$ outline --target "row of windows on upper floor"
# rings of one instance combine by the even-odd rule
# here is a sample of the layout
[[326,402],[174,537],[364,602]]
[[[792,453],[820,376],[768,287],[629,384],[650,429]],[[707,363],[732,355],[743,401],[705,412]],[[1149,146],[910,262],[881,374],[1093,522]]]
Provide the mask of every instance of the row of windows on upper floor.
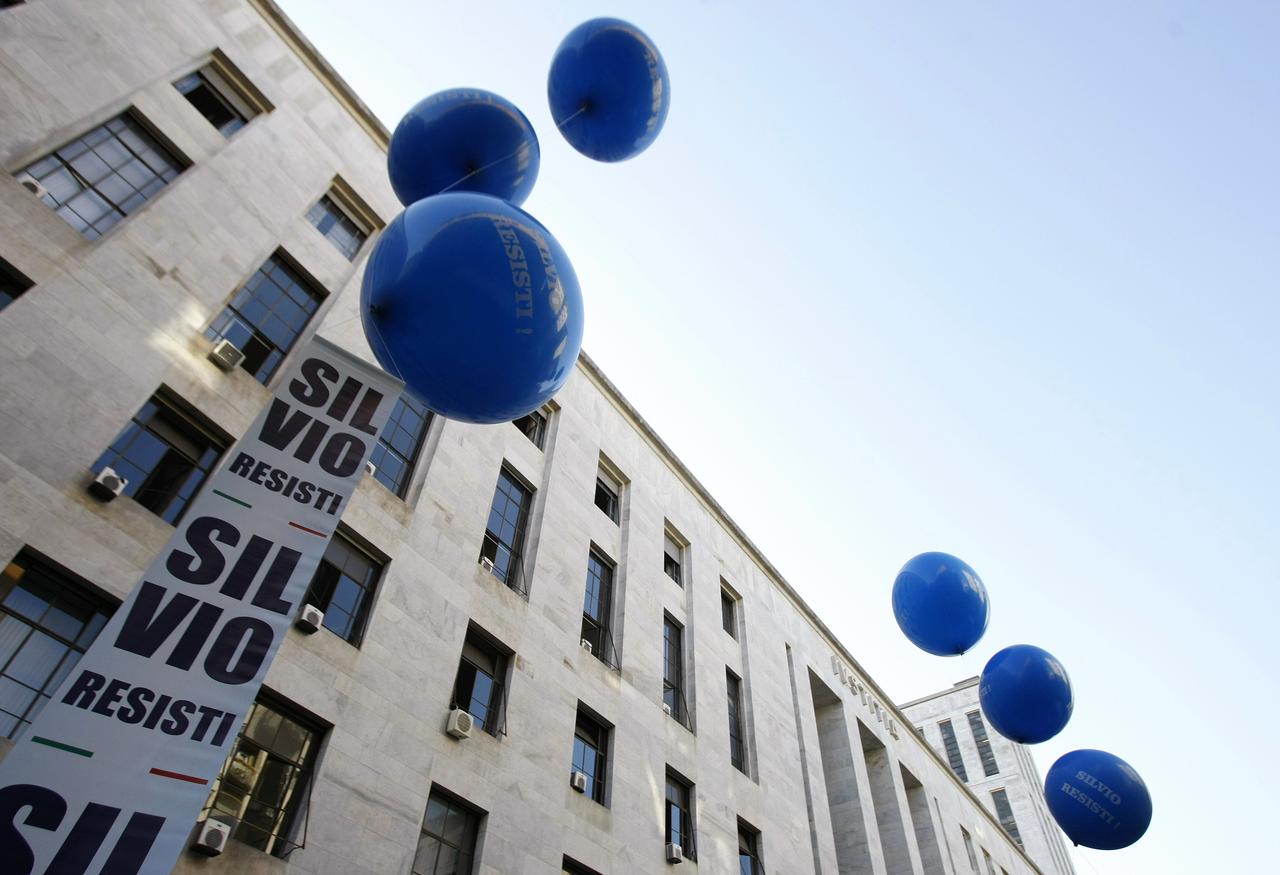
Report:
[[[18,180],[87,239],[96,240],[174,181],[190,164],[132,107],[28,165],[16,174]],[[285,295],[274,308],[270,301],[246,310],[233,302],[210,329],[210,335],[231,339],[246,356],[243,366],[265,382],[323,297],[294,275],[278,276]],[[216,52],[208,64],[172,82],[176,90],[224,137],[229,137],[271,106],[221,53]],[[342,183],[324,195],[309,209],[306,219],[347,259],[352,261],[381,221]],[[34,284],[9,264],[0,260],[0,310]]]
[[[999,768],[980,710],[965,713],[986,778],[999,775]],[[937,722],[948,763],[957,776],[966,784],[969,780],[961,749],[950,719],[945,719]],[[1023,843],[1005,788],[998,788],[991,791],[995,811],[1000,824],[1020,847]],[[922,727],[917,727],[917,733],[923,738],[924,732]]]
[[[19,738],[106,624],[114,608],[48,560],[24,549],[5,567],[0,579],[0,737]],[[282,857],[298,846],[296,821],[305,804],[325,726],[263,692],[251,709],[210,792],[203,815],[231,822],[236,839]],[[505,726],[505,683],[512,652],[476,626],[467,629],[449,707],[468,711],[478,727],[497,736]],[[455,797],[432,792],[413,872],[469,872],[475,853],[476,821],[483,813]],[[613,725],[579,703],[576,716],[571,756],[570,785],[591,799],[606,805]],[[665,809],[667,839],[686,859],[696,860],[693,783],[668,768]],[[311,590],[355,577],[367,579],[368,566],[345,547],[327,552]],[[751,864],[744,872],[760,872],[758,831],[739,823],[740,859]],[[728,672],[731,734],[741,735],[739,690],[735,676]],[[440,868],[442,860],[456,868]]]

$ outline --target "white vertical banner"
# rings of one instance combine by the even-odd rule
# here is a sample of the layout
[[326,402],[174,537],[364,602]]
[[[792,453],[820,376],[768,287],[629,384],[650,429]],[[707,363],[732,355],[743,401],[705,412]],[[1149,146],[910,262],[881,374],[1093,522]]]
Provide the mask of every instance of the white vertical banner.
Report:
[[0,766],[0,871],[6,875],[169,874],[183,849],[224,760],[255,697],[402,388],[400,381],[317,337],[297,352],[269,404],[230,450],[189,507],[165,548]]

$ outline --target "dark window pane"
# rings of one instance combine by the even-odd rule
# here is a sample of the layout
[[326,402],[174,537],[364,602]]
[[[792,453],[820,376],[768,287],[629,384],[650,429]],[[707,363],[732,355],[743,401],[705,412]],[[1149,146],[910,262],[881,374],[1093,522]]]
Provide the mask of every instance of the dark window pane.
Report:
[[357,647],[363,633],[374,591],[382,570],[382,564],[361,550],[339,532],[331,539],[312,579],[305,601],[324,612],[324,626]]
[[18,174],[19,178],[32,178],[46,189],[43,201],[88,238],[94,239],[134,210],[183,170],[179,159],[158,142],[130,113],[125,113],[30,165]]
[[533,493],[517,481],[515,477],[504,467],[501,471],[492,504],[481,553],[482,558],[493,560],[493,574],[509,586],[523,593],[525,589],[517,561],[523,545],[524,530]]
[[944,720],[939,723],[939,727],[950,766],[958,777],[967,784],[967,774],[960,749],[950,720]]
[[732,672],[726,671],[728,712],[730,739],[731,764],[742,772],[746,773],[746,754],[741,695],[741,681]]
[[218,130],[226,137],[243,127],[247,120],[242,112],[234,106],[215,83],[202,71],[196,71],[173,84],[199,112]]
[[325,195],[308,213],[307,218],[348,260],[353,260],[368,236],[367,232],[358,225],[329,195]]
[[285,353],[289,351],[323,298],[323,294],[315,288],[277,254],[272,256],[233,296],[224,311],[216,317],[204,334],[211,340],[227,339],[246,355],[240,366],[253,374],[262,384],[267,382]]
[[7,565],[0,577],[0,733],[5,737],[16,738],[66,677],[104,624],[110,609],[53,566],[23,552]]
[[607,515],[615,523],[619,521],[619,504],[618,491],[611,483],[607,483],[603,478],[597,477],[594,499],[595,505]]
[[156,394],[133,418],[91,467],[95,474],[109,467],[128,480],[123,493],[168,522],[175,523],[191,498],[210,472],[213,465],[226,447],[226,441],[179,409],[164,394]]
[[992,795],[996,810],[997,816],[1002,826],[1020,846],[1022,841],[1012,809],[1005,789],[1002,788],[992,791]]
[[398,496],[403,496],[408,485],[408,481],[432,416],[421,402],[406,391],[399,398],[379,438],[372,460],[375,467],[375,478]]
[[985,776],[989,777],[998,774],[998,767],[986,730],[980,711],[973,711],[966,715],[976,744],[983,767]]
[[512,423],[539,449],[543,448],[546,423],[546,417],[539,411],[534,411]]
[[34,284],[5,260],[0,259],[0,310],[4,309],[7,305],[30,289]]
[[727,591],[721,590],[722,629],[736,639],[736,601]]
[[411,872],[423,875],[470,875],[475,851],[475,845],[482,814],[436,788],[432,788]]

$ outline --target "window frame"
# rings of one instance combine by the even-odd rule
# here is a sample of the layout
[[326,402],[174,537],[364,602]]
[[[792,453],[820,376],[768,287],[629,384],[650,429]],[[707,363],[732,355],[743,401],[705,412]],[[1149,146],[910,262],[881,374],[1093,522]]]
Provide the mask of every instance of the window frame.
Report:
[[951,720],[949,718],[938,721],[939,731],[943,741],[944,752],[947,756],[948,762],[953,772],[964,783],[968,784],[967,770],[954,728]]
[[[610,768],[610,737],[613,727],[579,702],[574,727],[573,755],[571,759],[571,775],[576,772],[582,772],[588,776],[588,787],[584,795],[601,805],[607,807],[608,775]],[[578,753],[580,745],[594,753],[597,767],[592,771],[586,771],[585,759],[580,766]]]
[[663,557],[663,569],[665,575],[679,586],[684,588],[684,558],[687,546],[668,524],[664,528]]
[[[494,637],[473,623],[469,623],[460,653],[459,664],[451,694],[450,709],[462,708],[470,714],[484,732],[496,737],[506,734],[506,716],[510,659],[513,653]],[[490,680],[492,686],[484,706],[485,714],[479,715],[472,708],[475,704],[475,674],[482,674]],[[493,660],[493,674],[467,656],[468,645]],[[473,672],[471,689],[466,696],[467,706],[463,707],[460,691],[463,680],[464,666],[469,666]]]
[[529,413],[524,416],[512,421],[512,425],[522,432],[529,441],[540,450],[544,449],[545,440],[548,428],[550,417],[543,407]]
[[31,280],[17,268],[4,258],[0,258],[0,312],[6,308],[34,287],[35,283]]
[[[240,727],[214,780],[202,811],[202,817],[228,823],[232,828],[231,837],[244,844],[281,859],[286,859],[293,851],[305,846],[305,824],[301,842],[295,841],[300,817],[309,821],[311,792],[316,775],[320,751],[332,727],[263,687],[259,692]],[[249,806],[258,801],[254,794],[266,776],[266,761],[260,764],[254,780],[236,814],[218,808],[217,803],[232,764],[260,707],[279,717],[273,737],[273,743],[279,740],[280,730],[285,719],[306,733],[300,759],[292,759],[271,749],[265,742],[249,736],[249,743],[259,748],[258,759],[270,760],[270,754],[288,762],[288,767],[295,771],[289,775],[290,787],[283,805],[278,807],[275,830],[267,834],[266,847],[260,847],[244,837],[241,829],[250,823],[245,816]]]
[[[739,871],[740,875],[764,875],[764,868],[762,852],[760,846],[761,832],[755,828],[741,818],[737,818],[738,840]],[[749,869],[745,871],[742,869],[744,853],[748,854]]]
[[693,731],[692,716],[685,693],[687,678],[685,666],[685,626],[668,613],[664,612],[663,629],[663,665],[662,678],[663,686],[662,695],[663,703],[669,710],[670,716],[687,729]]
[[[191,405],[163,384],[143,404],[92,463],[89,469],[96,475],[109,466],[128,481],[123,494],[170,525],[178,525],[193,501],[210,477],[229,447],[234,443],[233,439]],[[126,455],[131,450],[150,452],[148,445],[138,443],[143,435],[166,448],[150,468],[144,470],[138,460]],[[187,449],[174,443],[168,433],[191,443],[199,452],[194,458]],[[162,471],[170,482],[162,487],[153,483]],[[179,462],[189,465],[186,471],[176,475],[174,465]],[[137,497],[144,490],[160,492],[157,496]],[[121,470],[126,467],[141,472],[141,476],[127,477],[132,471]],[[203,472],[197,480],[191,480],[195,472]],[[180,498],[176,511],[172,509]]]
[[[11,652],[0,654],[0,684],[8,691],[15,685],[33,693],[18,715],[5,708],[0,714],[0,721],[13,720],[13,725],[0,734],[0,738],[18,739],[43,709],[57,688],[70,674],[117,609],[118,604],[58,564],[23,546],[0,572],[0,628],[6,641],[18,637],[13,633],[25,625],[26,630],[17,632],[23,639],[12,646]],[[39,643],[35,635],[50,639],[52,646],[63,648],[55,663],[36,687],[26,678],[10,672],[29,646]],[[23,598],[14,597],[14,591],[21,588],[32,598],[45,602],[38,617],[33,616],[34,605],[23,608]],[[55,611],[81,625],[72,638]],[[27,656],[37,655],[33,649]],[[78,615],[88,615],[83,621]]]
[[[440,862],[439,849],[436,856],[431,862],[431,871],[419,868],[419,855],[425,846],[424,837],[434,840],[439,848],[447,847],[455,850],[455,861],[462,856],[469,858],[465,869],[453,869],[450,875],[468,875],[475,871],[477,861],[480,855],[480,838],[487,812],[438,784],[432,783],[420,828],[410,871],[411,875],[431,875]],[[463,833],[469,850],[463,851],[463,846],[454,843],[444,834],[448,829],[449,820],[456,811],[464,815]],[[441,834],[430,832],[432,802],[445,808]]]
[[[244,355],[239,367],[267,386],[293,350],[304,336],[329,298],[329,292],[282,249],[277,249],[232,292],[221,309],[204,330],[204,336],[215,343],[224,339],[230,340]],[[275,309],[275,303],[281,303],[287,298],[295,309],[306,316],[295,330]],[[264,332],[272,317],[293,334],[283,347]],[[248,338],[241,345],[229,336],[237,326],[248,331]],[[251,322],[245,312],[252,307],[262,310],[261,323]],[[274,294],[269,290],[260,296],[258,291],[268,284],[276,289],[269,308],[262,298]],[[290,282],[289,288],[283,285],[273,276],[277,270]],[[289,291],[296,287],[307,300],[302,302]],[[249,348],[252,343],[266,351],[260,355]],[[242,295],[246,296],[237,304]]]
[[747,737],[743,699],[743,680],[726,666],[726,697],[729,727],[730,757],[731,765],[745,775],[750,776]]
[[[349,529],[340,525],[327,544],[305,593],[303,604],[312,604],[324,613],[323,627],[353,647],[360,649],[372,612],[373,604],[385,574],[388,562]],[[350,622],[345,631],[340,631],[329,625],[333,601],[343,577],[349,578],[359,590],[359,600],[352,612],[340,606],[336,609],[348,616]],[[371,578],[363,582],[346,573],[345,561],[350,559],[365,560],[369,565]],[[343,549],[349,551],[342,566],[335,565],[331,558],[330,550]],[[322,571],[326,565],[339,575],[336,580],[320,581]]]
[[[581,639],[591,643],[593,656],[615,671],[620,669],[612,636],[614,603],[614,591],[616,579],[616,564],[593,543],[589,548],[581,628]],[[592,607],[593,577],[598,586],[594,607],[599,616],[593,616],[588,609]],[[605,573],[593,575],[593,564]]]
[[[505,459],[501,466],[493,497],[490,504],[479,556],[480,560],[488,559],[493,563],[492,574],[527,600],[528,590],[523,571],[523,554],[536,491]],[[517,515],[514,523],[507,519],[505,510],[499,512],[495,506],[501,493],[506,499],[509,506],[513,496],[501,490],[505,479],[516,492],[523,496],[517,507]],[[495,533],[489,525],[496,512],[503,523],[510,524],[514,530],[511,544],[504,541],[499,533]],[[499,547],[507,552],[507,560],[504,566],[498,562]]]
[[[402,392],[375,443],[369,461],[374,468],[373,477],[395,496],[403,500],[411,484],[422,449],[425,444],[428,432],[434,419],[434,414],[406,388]],[[394,429],[400,429],[410,436],[414,446],[407,457],[392,442],[388,435]],[[420,418],[420,427],[416,434],[405,428],[402,422],[406,411]],[[385,473],[387,466],[383,463],[388,454],[400,464],[401,472],[397,478]]]
[[[172,85],[191,107],[205,119],[219,134],[228,139],[244,127],[259,114],[253,106],[241,96],[211,62],[186,74],[173,81]],[[202,90],[206,91],[214,105],[228,116],[228,120],[219,125],[206,107],[193,96]]]
[[1005,787],[990,790],[998,821],[1004,830],[1020,847],[1024,846],[1008,794]]
[[984,777],[991,777],[999,774],[999,768],[980,709],[967,712],[966,716],[984,772]]
[[729,591],[722,579],[720,588],[722,629],[734,640],[738,640],[739,606],[741,600]]
[[[39,198],[88,241],[98,240],[154,199],[193,164],[134,107],[130,106],[24,166],[15,175],[20,182],[33,181],[45,191]],[[71,205],[82,197],[104,208],[92,222]],[[46,182],[55,176],[78,187],[61,201]],[[98,147],[112,143],[129,156],[123,162],[114,164],[108,162]],[[111,191],[99,187],[113,179],[117,178],[133,192]],[[93,159],[106,170],[90,182],[85,168],[93,165]],[[133,177],[144,181],[136,183],[120,172],[139,166],[147,171]],[[155,159],[159,166],[153,164],[148,155]]]
[[[348,206],[345,199],[334,188],[327,191],[310,207],[305,215],[306,221],[322,236],[349,262],[354,262],[372,237],[376,230],[360,217],[358,212]],[[332,232],[335,228],[339,228],[346,233],[347,240],[339,240]],[[332,218],[332,222],[327,227],[323,227],[325,218]],[[326,201],[330,207],[325,207]],[[355,244],[352,249],[351,242]]]
[[[664,834],[666,842],[680,844],[683,858],[696,863],[696,832],[694,807],[695,797],[693,784],[668,766],[666,770],[664,805]],[[673,808],[680,812],[680,824],[679,833],[673,836],[672,820]],[[673,800],[670,795],[674,786],[678,797],[683,796],[682,800],[678,798]]]

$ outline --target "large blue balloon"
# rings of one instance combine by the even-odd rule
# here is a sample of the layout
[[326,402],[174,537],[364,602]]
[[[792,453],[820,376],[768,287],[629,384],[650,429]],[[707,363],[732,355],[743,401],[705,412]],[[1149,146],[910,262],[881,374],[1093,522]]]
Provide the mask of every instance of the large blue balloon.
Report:
[[421,199],[447,191],[471,191],[495,196],[519,205],[526,199],[535,184],[540,162],[539,142],[530,123],[520,110],[499,95],[476,89],[452,89],[429,96],[412,107],[397,126],[391,138],[387,159],[389,178],[396,195],[405,207]]
[[989,723],[1003,736],[1019,743],[1030,744],[1043,742],[1058,734],[1066,725],[1072,714],[1074,701],[1070,681],[1061,663],[1044,649],[1031,645],[1013,645],[995,653],[984,667],[979,686],[981,708]]
[[549,231],[527,213],[495,197],[470,193],[445,193],[412,204],[386,227],[368,261],[360,294],[364,333],[379,363],[402,380],[430,409],[449,418],[476,423],[496,423],[520,418],[547,402],[567,379],[578,357],[583,333],[583,303],[577,279],[566,254]]
[[562,42],[555,53],[548,80],[548,96],[553,119],[568,142],[581,153],[599,161],[616,162],[631,158],[645,150],[657,137],[665,122],[670,104],[670,83],[665,64],[654,43],[635,26],[617,19],[597,18],[577,26]]
[[972,568],[954,556],[939,552],[927,552],[914,557],[900,570],[893,587],[892,600],[895,617],[904,634],[917,646],[933,655],[946,656],[963,654],[983,636],[989,620],[989,604],[985,586]]
[[1048,771],[1044,791],[1049,810],[1068,837],[1077,845],[1103,850],[1126,848],[1143,836],[1152,819],[1152,800],[1143,779],[1128,763],[1112,754],[1099,750],[1083,749],[1069,752],[1058,759]]

